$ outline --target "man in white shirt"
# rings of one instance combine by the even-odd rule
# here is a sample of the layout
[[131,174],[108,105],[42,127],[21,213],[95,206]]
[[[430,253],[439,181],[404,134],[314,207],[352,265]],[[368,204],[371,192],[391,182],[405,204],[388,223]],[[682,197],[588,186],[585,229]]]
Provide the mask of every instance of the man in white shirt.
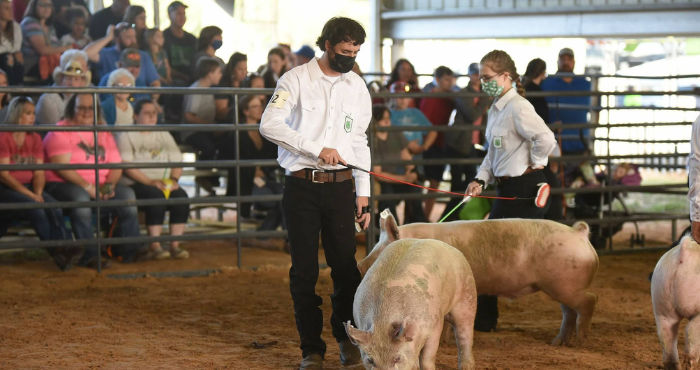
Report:
[[689,189],[688,198],[690,202],[690,212],[692,236],[694,240],[700,242],[700,189],[697,187],[700,187],[700,116],[693,124],[690,143],[691,145],[691,149],[688,160]]
[[279,146],[278,161],[287,174],[282,202],[287,223],[292,263],[290,271],[290,286],[303,357],[301,369],[321,369],[326,346],[321,337],[323,318],[321,309],[322,299],[314,292],[319,273],[318,258],[318,237],[321,232],[324,250],[334,284],[332,299],[333,313],[331,318],[332,332],[340,346],[340,361],[346,366],[360,363],[359,351],[348,339],[342,322],[352,321],[353,297],[361,279],[355,260],[355,221],[365,228],[369,225],[368,198],[370,194],[369,175],[359,171],[352,171],[338,164],[351,164],[364,169],[370,169],[371,158],[365,133],[371,119],[371,100],[364,81],[351,70],[366,35],[361,25],[353,20],[341,17],[329,19],[316,43],[324,53],[322,57],[288,71],[278,80],[277,87],[263,115],[260,130],[262,135]]

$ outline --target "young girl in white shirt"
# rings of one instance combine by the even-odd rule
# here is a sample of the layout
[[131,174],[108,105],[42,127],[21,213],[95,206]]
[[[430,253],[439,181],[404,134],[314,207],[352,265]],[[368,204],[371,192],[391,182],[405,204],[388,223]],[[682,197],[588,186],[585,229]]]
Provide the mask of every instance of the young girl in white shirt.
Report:
[[[488,219],[516,218],[535,219],[543,219],[550,202],[545,199],[546,203],[542,209],[535,204],[541,184],[546,183],[546,178],[542,170],[548,164],[548,157],[556,145],[554,135],[535,111],[533,106],[524,98],[524,90],[512,59],[505,51],[494,50],[482,58],[480,65],[480,78],[483,91],[495,98],[489,111],[486,137],[489,147],[487,153],[475,179],[469,184],[466,195],[479,195],[487,184],[495,184],[498,197],[515,197],[523,199],[509,200],[496,199]],[[479,296],[475,329],[481,331],[495,331],[498,317],[497,296]]]

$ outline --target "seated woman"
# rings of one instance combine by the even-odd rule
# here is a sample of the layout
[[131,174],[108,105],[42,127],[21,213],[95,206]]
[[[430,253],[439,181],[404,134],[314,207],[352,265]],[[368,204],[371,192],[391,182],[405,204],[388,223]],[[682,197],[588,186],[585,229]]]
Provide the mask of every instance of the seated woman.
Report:
[[[112,134],[108,132],[99,132],[97,146],[94,141],[94,135],[88,128],[93,125],[94,108],[98,113],[98,123],[103,124],[102,111],[99,101],[95,102],[92,94],[74,94],[67,101],[65,112],[65,120],[58,122],[56,126],[86,126],[87,131],[51,131],[44,139],[45,153],[49,163],[94,165],[96,161],[95,156],[100,164],[121,162],[120,154]],[[98,171],[99,182],[96,182],[95,170],[90,169],[48,171],[46,191],[59,201],[76,201],[85,202],[98,197],[102,200],[135,200],[135,194],[130,187],[116,185],[122,174],[122,170],[111,169]],[[140,233],[136,206],[102,207],[105,213],[115,214],[118,219],[114,228],[116,236],[127,237],[138,237]],[[68,210],[74,235],[78,239],[94,239],[91,208],[73,208]],[[135,262],[148,258],[148,248],[144,249],[141,243],[113,245],[108,253],[122,262]],[[77,264],[95,269],[99,263],[108,268],[108,262],[98,261],[96,247],[88,246]]]
[[22,52],[24,59],[24,75],[38,78],[42,81],[46,81],[50,79],[52,70],[59,65],[60,56],[63,52],[72,48],[71,46],[60,46],[60,41],[57,36],[56,31],[53,25],[53,3],[49,0],[31,0],[28,5],[21,24],[21,30],[23,35]]
[[[283,187],[277,179],[284,175],[279,166],[269,167],[256,167],[241,167],[240,195],[263,195],[282,194]],[[261,136],[258,129],[240,132],[240,159],[277,159],[277,146]],[[264,108],[263,99],[257,95],[244,95],[239,102],[239,123],[247,125],[259,125]],[[255,209],[267,211],[267,214],[262,224],[258,229],[267,231],[276,230],[279,225],[286,229],[281,202],[262,202],[254,204]],[[228,179],[229,185],[227,195],[235,195],[236,174],[235,170],[230,170]],[[250,203],[242,203],[240,212],[243,217],[250,217]]]
[[[43,170],[27,171],[0,171],[0,203],[33,203],[56,202],[53,198],[44,191],[45,177]],[[28,219],[40,240],[68,240],[72,239],[69,231],[65,228],[61,209],[28,209],[7,211],[0,219],[0,237],[4,234],[10,222],[23,219]],[[43,163],[44,151],[41,137],[35,132],[1,132],[0,137],[0,164],[25,164],[30,165]],[[30,98],[22,96],[13,98],[9,106],[9,115],[4,124],[31,126],[35,122],[34,104]],[[64,271],[71,269],[73,261],[65,259],[66,251],[73,251],[75,246],[68,249],[56,249],[52,248],[48,250],[59,268]]]
[[[116,125],[134,125],[134,111],[131,103],[129,100],[130,94],[126,93],[120,93],[111,95],[102,102],[106,123],[111,126]],[[133,87],[135,84],[135,78],[126,68],[120,68],[111,72],[106,87]]]
[[[182,155],[171,134],[166,131],[129,131],[117,136],[117,142],[121,156],[123,162],[147,163],[152,162],[182,162]],[[154,168],[150,169],[127,169],[119,184],[132,187],[137,199],[153,199],[188,198],[187,193],[179,186],[178,181],[182,173],[182,168]],[[176,204],[170,205],[146,206],[142,208],[146,214],[146,223],[149,236],[160,236],[165,218],[165,212],[170,210],[170,234],[174,236],[183,235],[187,219],[189,215],[189,204]],[[144,98],[136,102],[134,108],[134,118],[137,124],[153,126],[157,123],[157,110],[155,104],[150,99]],[[163,259],[171,257],[178,259],[185,259],[189,257],[189,253],[179,248],[179,241],[171,241],[170,246],[170,252],[163,250],[159,241],[150,244],[151,253],[155,259]]]
[[[388,132],[375,132],[374,158],[381,161],[404,160],[411,160],[412,158],[408,148],[409,144],[405,136],[399,132]],[[414,165],[400,166],[402,165],[384,166],[375,165],[372,172],[406,182],[419,184],[418,176]],[[420,199],[405,200],[405,211],[404,224],[416,222],[427,222]],[[375,177],[380,184],[382,194],[410,193],[420,193],[421,189],[408,185],[399,183],[380,177]],[[387,127],[391,126],[392,119],[390,110],[384,105],[375,105],[372,110],[375,127]],[[389,208],[392,214],[396,215],[396,206],[400,201],[379,201],[379,211]]]
[[12,19],[12,3],[8,0],[0,0],[0,68],[8,72],[11,78],[9,82],[12,85],[18,85],[22,84],[24,75],[23,56],[21,52],[22,36],[22,32],[19,24]]

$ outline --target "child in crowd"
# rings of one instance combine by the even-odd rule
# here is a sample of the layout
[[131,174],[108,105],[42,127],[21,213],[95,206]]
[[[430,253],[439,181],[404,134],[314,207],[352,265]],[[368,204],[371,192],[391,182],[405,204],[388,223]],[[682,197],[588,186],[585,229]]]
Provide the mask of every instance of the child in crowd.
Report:
[[147,46],[147,50],[153,61],[160,78],[161,84],[164,86],[168,86],[172,85],[172,79],[171,70],[166,53],[164,49],[164,37],[162,31],[156,28],[152,29],[145,30],[145,42]]
[[70,46],[76,49],[82,49],[93,40],[86,34],[87,16],[83,8],[71,8],[65,11],[65,17],[71,27],[71,33],[65,35],[61,37],[60,42],[62,46]]

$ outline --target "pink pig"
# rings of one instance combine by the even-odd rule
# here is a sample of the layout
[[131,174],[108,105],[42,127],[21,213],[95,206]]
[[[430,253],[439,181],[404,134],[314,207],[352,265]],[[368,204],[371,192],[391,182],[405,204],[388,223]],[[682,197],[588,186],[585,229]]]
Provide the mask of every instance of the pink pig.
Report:
[[346,330],[350,339],[360,349],[364,366],[369,370],[434,370],[436,357],[444,322],[448,321],[454,327],[459,351],[459,369],[474,370],[472,352],[474,319],[476,310],[476,289],[469,263],[459,251],[441,241],[433,240],[405,239],[387,245],[382,254],[367,272],[356,292],[353,308],[353,314],[357,329],[347,322]]
[[460,221],[438,224],[415,223],[398,227],[390,212],[386,209],[382,214],[380,239],[370,254],[357,265],[363,274],[383,252],[384,246],[396,240],[405,238],[434,239],[443,241],[462,252],[472,269],[478,294],[487,294],[514,298],[541,291],[560,303],[563,314],[560,332],[551,345],[570,345],[576,333],[580,344],[585,341],[589,331],[597,297],[587,290],[595,278],[599,263],[597,254],[588,239],[589,227],[585,222],[577,222],[572,227],[547,220],[512,219],[477,221]]
[[698,287],[700,287],[700,245],[689,236],[685,236],[677,246],[665,253],[660,259],[654,269],[651,286],[651,294],[657,329],[657,333],[663,348],[663,362],[665,369],[679,369],[678,340],[679,325],[682,319],[686,318],[690,320],[686,328],[685,356],[687,360],[684,365],[683,369],[696,369],[700,358],[700,296]]

